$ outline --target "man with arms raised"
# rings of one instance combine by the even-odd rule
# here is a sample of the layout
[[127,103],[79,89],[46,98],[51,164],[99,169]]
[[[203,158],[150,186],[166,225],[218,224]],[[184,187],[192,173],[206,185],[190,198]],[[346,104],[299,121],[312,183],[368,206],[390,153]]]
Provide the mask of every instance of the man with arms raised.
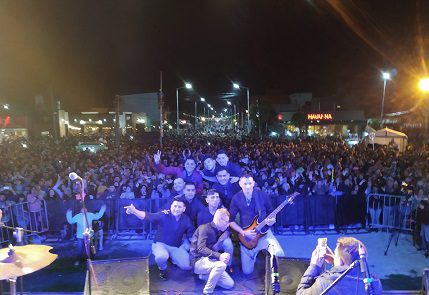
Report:
[[[251,175],[245,174],[240,179],[239,184],[242,190],[235,195],[232,199],[230,207],[231,220],[230,227],[242,235],[247,239],[254,240],[257,236],[257,232],[254,230],[243,230],[243,228],[251,225],[255,216],[259,216],[258,220],[263,221],[273,210],[271,202],[269,198],[265,193],[258,189],[254,189],[255,181]],[[257,255],[260,250],[267,249],[269,245],[273,246],[275,255],[279,257],[285,256],[282,248],[269,228],[265,235],[260,238],[256,247],[250,250],[240,243],[240,247],[242,268],[244,274],[249,274],[253,272]],[[272,226],[276,221],[275,217],[267,220],[267,225]],[[240,217],[239,225],[235,222],[237,213],[239,213]]]
[[224,207],[216,211],[212,222],[204,224],[198,227],[193,236],[191,242],[191,247],[190,252],[192,259],[192,263],[194,266],[194,272],[199,275],[199,278],[203,280],[207,280],[202,294],[209,294],[213,293],[214,288],[218,285],[226,289],[232,289],[234,286],[234,282],[225,270],[231,258],[231,254],[224,252],[219,252],[219,247],[226,235],[229,224],[229,213]]
[[127,214],[133,214],[141,220],[147,220],[158,224],[157,232],[152,245],[152,253],[155,257],[156,262],[160,271],[160,278],[166,281],[167,277],[166,271],[167,267],[167,261],[170,257],[173,264],[184,270],[191,270],[189,254],[184,247],[181,247],[183,235],[185,234],[190,239],[195,229],[189,217],[183,214],[186,208],[184,200],[179,197],[175,197],[171,205],[169,214],[162,213],[164,212],[153,213],[137,210],[133,204],[125,207]]

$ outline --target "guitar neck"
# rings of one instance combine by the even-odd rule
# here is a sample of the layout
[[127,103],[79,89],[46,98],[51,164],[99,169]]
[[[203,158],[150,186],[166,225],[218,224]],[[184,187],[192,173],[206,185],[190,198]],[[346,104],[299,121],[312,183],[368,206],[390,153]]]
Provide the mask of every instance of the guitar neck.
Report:
[[267,219],[270,219],[275,218],[275,217],[279,211],[281,211],[287,204],[292,203],[295,196],[295,194],[292,195],[292,196],[288,198],[284,201],[274,210],[260,223],[257,225],[255,229],[258,231],[260,231],[267,223]]

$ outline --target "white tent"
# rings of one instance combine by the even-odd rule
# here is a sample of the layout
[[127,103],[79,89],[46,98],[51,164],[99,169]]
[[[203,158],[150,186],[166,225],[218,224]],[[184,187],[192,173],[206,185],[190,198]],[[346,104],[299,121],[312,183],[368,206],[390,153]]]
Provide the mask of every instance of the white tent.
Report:
[[[375,144],[383,145],[387,145],[392,144],[398,147],[399,151],[400,152],[404,152],[406,148],[408,139],[407,135],[401,132],[387,128],[383,128],[383,129],[378,130],[375,132],[374,141]],[[372,140],[370,138],[369,143],[372,143]]]

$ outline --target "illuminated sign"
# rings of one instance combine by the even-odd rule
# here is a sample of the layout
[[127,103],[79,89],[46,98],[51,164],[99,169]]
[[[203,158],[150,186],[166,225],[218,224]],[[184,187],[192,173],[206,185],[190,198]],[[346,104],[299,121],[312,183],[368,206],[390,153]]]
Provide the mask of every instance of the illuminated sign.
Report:
[[309,113],[311,114],[307,114],[307,119],[310,120],[333,120],[333,117],[331,113]]
[[0,117],[0,124],[1,128],[7,128],[8,126],[9,124],[10,126],[11,121],[11,117],[9,116],[7,116],[3,119],[4,118]]

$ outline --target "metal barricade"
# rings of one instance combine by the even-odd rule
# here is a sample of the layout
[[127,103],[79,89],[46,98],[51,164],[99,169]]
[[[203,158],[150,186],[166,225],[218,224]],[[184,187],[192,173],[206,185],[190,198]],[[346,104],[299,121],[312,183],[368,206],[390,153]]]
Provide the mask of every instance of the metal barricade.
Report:
[[[5,225],[9,227],[17,228],[17,227],[34,232],[25,235],[28,236],[34,235],[40,233],[46,233],[49,229],[49,222],[48,217],[47,206],[46,201],[42,201],[40,208],[36,208],[29,206],[29,202],[26,202],[15,204],[3,209],[4,216],[3,220]],[[1,228],[0,231],[0,243],[10,243],[13,236],[13,232],[7,229]]]
[[370,228],[386,229],[390,231],[392,229],[409,232],[413,231],[415,227],[415,223],[417,219],[417,208],[413,208],[412,199],[405,196],[400,196],[384,194],[371,194],[367,196],[367,204],[368,224]]
[[395,245],[396,247],[401,233],[406,233],[413,234],[416,229],[417,217],[417,207],[414,203],[413,197],[405,196],[400,196],[384,194],[371,194],[367,196],[367,202],[368,224],[370,228],[377,229],[386,230],[390,235],[384,254],[387,255],[391,242],[395,239]]

